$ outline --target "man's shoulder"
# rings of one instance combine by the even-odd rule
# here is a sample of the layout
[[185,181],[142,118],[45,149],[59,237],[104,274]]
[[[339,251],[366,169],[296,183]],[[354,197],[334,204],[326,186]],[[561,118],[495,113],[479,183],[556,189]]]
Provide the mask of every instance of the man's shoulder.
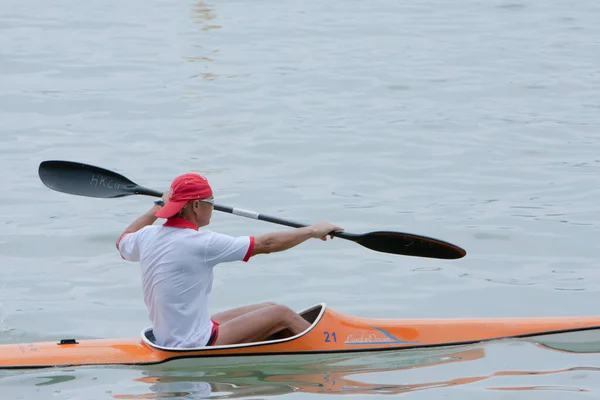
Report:
[[162,225],[149,225],[145,226],[138,231],[139,232],[142,234],[154,233],[159,231],[162,227],[163,229]]
[[235,242],[247,240],[250,236],[235,236],[228,234],[207,229],[202,229],[194,232],[190,234],[198,238],[199,241],[207,242],[211,245],[217,245],[219,244],[228,245]]
[[197,230],[191,229],[166,227],[162,225],[154,225],[152,230],[149,230],[149,235],[155,234],[160,235],[161,233],[170,235],[174,234],[177,236],[192,237],[201,240],[210,240],[210,239],[220,235],[219,233],[209,230],[201,229]]
[[207,229],[203,229],[198,231],[199,234],[203,234],[208,238],[226,238],[235,239],[241,237],[246,237],[244,236],[235,236],[228,234],[211,230]]
[[147,225],[149,226],[144,226],[144,227],[135,232],[133,232],[137,238],[143,240],[147,238],[151,237],[155,235],[159,232],[162,227],[163,226]]
[[193,231],[193,234],[199,238],[201,240],[205,240],[209,241],[217,239],[224,236],[221,233],[206,229],[200,229],[197,231]]

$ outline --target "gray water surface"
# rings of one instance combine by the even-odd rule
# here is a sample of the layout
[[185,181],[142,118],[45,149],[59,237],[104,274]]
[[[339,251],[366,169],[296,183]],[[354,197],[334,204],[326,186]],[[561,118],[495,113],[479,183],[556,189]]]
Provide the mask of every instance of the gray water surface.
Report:
[[[289,251],[217,267],[211,307],[214,311],[270,299],[301,310],[319,302],[351,315],[393,318],[597,315],[600,284],[596,243],[600,240],[599,167],[600,87],[600,3],[592,1],[378,1],[329,1],[130,2],[5,0],[0,13],[0,177],[4,190],[0,207],[0,343],[52,340],[63,337],[134,337],[149,323],[142,299],[138,266],[120,259],[113,243],[127,225],[151,206],[151,198],[91,199],[52,192],[39,181],[36,168],[43,159],[65,159],[85,162],[121,172],[140,184],[164,191],[176,175],[191,170],[207,175],[219,203],[309,223],[327,219],[354,233],[391,229],[444,239],[467,249],[467,258],[451,261],[397,256],[373,252],[345,240],[311,241]],[[485,357],[413,369],[398,369],[377,358],[370,373],[338,377],[358,381],[360,398],[390,392],[416,397],[553,399],[598,394],[599,354],[565,354],[535,347],[500,343],[482,347]],[[266,367],[246,368],[237,374],[195,371],[159,379],[146,371],[110,368],[6,374],[0,380],[3,398],[158,398],[181,392],[180,398],[327,395],[325,379],[334,367],[325,364],[310,377]],[[233,235],[257,235],[284,227],[215,212],[210,228]],[[538,371],[534,374],[512,374],[505,371]],[[323,390],[306,389],[315,382]]]

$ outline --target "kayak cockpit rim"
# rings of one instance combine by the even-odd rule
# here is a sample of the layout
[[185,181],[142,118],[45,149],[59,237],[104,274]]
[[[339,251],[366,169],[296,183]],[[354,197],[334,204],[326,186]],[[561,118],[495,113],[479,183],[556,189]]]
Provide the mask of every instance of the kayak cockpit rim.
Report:
[[194,348],[177,348],[161,346],[155,343],[155,340],[152,327],[147,327],[141,331],[141,336],[143,343],[152,348],[164,351],[175,352],[181,352],[202,351],[222,349],[243,348],[279,343],[289,342],[299,338],[305,335],[318,325],[319,322],[322,318],[327,308],[325,303],[320,303],[297,313],[300,315],[311,324],[309,328],[297,335],[281,339],[268,340],[257,342],[215,346],[205,346]]

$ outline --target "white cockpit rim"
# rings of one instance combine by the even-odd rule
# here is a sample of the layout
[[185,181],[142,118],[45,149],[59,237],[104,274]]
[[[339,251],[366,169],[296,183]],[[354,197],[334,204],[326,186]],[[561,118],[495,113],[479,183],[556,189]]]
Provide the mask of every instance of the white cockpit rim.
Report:
[[281,339],[269,340],[258,342],[216,346],[206,346],[195,348],[177,348],[160,346],[155,343],[155,338],[152,331],[152,327],[144,328],[141,332],[141,337],[143,342],[150,347],[164,351],[181,352],[216,350],[250,347],[271,344],[286,342],[294,340],[305,335],[313,329],[318,324],[325,312],[326,308],[326,303],[320,303],[297,313],[300,315],[311,324],[309,328],[297,335],[290,337]]

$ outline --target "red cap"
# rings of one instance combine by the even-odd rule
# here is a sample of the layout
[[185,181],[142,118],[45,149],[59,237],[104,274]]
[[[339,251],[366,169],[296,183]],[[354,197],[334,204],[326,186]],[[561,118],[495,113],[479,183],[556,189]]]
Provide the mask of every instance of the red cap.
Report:
[[212,190],[206,178],[198,174],[192,173],[186,173],[175,178],[170,187],[169,198],[168,202],[154,215],[159,218],[169,218],[175,215],[191,200],[202,199],[207,198],[213,195]]

